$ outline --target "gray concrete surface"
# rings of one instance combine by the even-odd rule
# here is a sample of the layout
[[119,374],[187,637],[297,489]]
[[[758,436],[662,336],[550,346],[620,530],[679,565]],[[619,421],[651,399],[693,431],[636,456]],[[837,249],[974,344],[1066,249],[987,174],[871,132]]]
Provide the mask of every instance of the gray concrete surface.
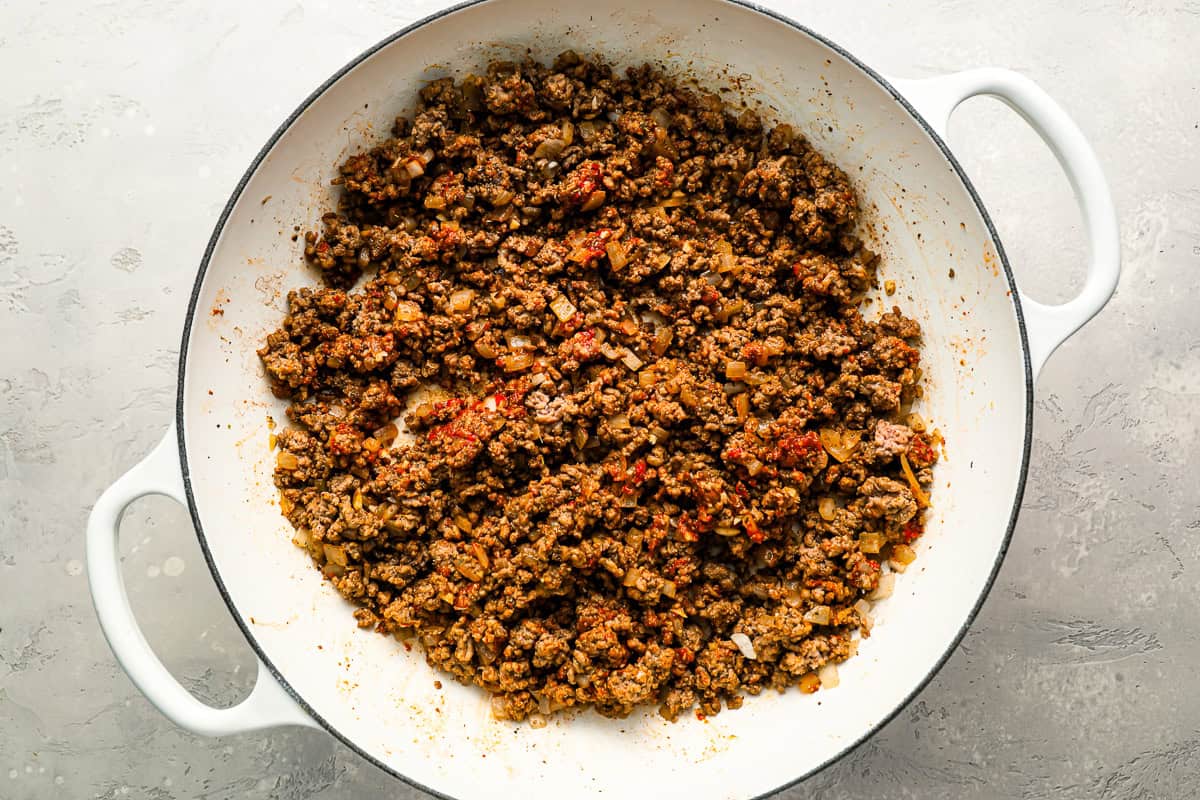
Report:
[[[303,96],[351,56],[436,3],[196,0],[35,3],[0,3],[0,568],[0,798],[359,798],[420,796],[316,731],[278,731],[211,741],[180,732],[150,707],[118,669],[96,626],[81,565],[84,520],[95,496],[157,441],[169,418],[181,321],[194,270],[219,208],[261,143]],[[875,738],[831,769],[785,794],[789,798],[1180,798],[1192,796],[1200,762],[1200,620],[1195,612],[1200,565],[1200,324],[1195,311],[1200,249],[1200,3],[911,0],[880,4],[790,3],[786,10],[889,73],[920,76],[988,64],[1021,69],[1062,101],[1090,137],[1107,168],[1121,214],[1126,275],[1109,309],[1054,357],[1039,381],[1034,457],[1024,511],[998,584],[963,644],[921,696]],[[213,703],[237,700],[253,682],[253,660],[213,588],[183,512],[166,501],[143,501],[126,518],[122,548],[130,593],[150,640],[188,687]],[[1069,189],[1049,155],[1011,113],[988,101],[974,100],[955,118],[951,140],[994,213],[1021,282],[1042,299],[1063,299],[1082,275],[1083,241]]]

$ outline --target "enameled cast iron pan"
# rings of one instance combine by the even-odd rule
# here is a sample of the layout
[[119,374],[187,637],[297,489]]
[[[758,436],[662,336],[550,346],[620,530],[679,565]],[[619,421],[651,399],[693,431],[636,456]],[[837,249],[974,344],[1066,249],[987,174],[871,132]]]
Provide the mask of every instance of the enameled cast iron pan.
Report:
[[[981,603],[1004,555],[1022,497],[1030,446],[1034,378],[1056,346],[1098,312],[1115,290],[1119,269],[1117,221],[1095,154],[1061,108],[1031,82],[1011,72],[988,69],[917,81],[885,80],[847,52],[791,21],[748,5],[720,0],[591,1],[485,0],[455,7],[403,30],[358,57],[313,93],[268,141],[229,200],[203,256],[183,329],[176,421],[154,452],[110,487],[95,504],[88,527],[88,568],[99,619],[116,656],[137,686],[173,721],[194,732],[215,736],[287,724],[325,729],[391,774],[435,793],[458,798],[557,796],[732,798],[768,794],[815,772],[855,746],[888,720],[930,679],[959,640]],[[897,280],[900,302],[925,328],[926,402],[922,412],[945,433],[949,453],[936,469],[937,499],[915,565],[899,578],[894,596],[876,606],[874,633],[841,669],[841,687],[814,695],[767,693],[701,724],[690,717],[672,725],[650,710],[616,722],[591,713],[555,720],[541,730],[491,719],[487,694],[437,677],[421,656],[387,637],[356,631],[347,604],[311,565],[276,506],[265,417],[285,418],[261,371],[255,348],[283,317],[285,289],[314,280],[290,236],[293,225],[311,225],[332,202],[333,166],[386,131],[425,80],[479,70],[493,57],[520,58],[526,48],[543,61],[566,49],[601,53],[619,66],[657,60],[713,86],[727,85],[731,74],[766,111],[801,128],[817,148],[855,179],[887,278]],[[117,526],[130,501],[154,492],[187,504],[216,585],[261,662],[256,686],[247,700],[229,709],[210,708],[180,687],[150,650],[131,613],[118,570]],[[1020,295],[986,211],[943,140],[948,117],[962,99],[993,94],[1017,110],[1052,148],[1075,188],[1092,249],[1086,280],[1078,297],[1062,306],[1048,307]]]

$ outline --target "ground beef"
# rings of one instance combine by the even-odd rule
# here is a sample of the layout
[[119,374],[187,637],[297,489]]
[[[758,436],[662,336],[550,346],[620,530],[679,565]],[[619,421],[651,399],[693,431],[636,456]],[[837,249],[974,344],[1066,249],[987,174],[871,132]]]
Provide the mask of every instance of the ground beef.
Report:
[[878,452],[886,456],[896,456],[907,451],[913,432],[907,425],[900,425],[881,419],[875,426],[874,442]]
[[[656,704],[665,717],[715,713],[769,687],[816,689],[814,670],[852,655],[856,633],[870,633],[861,599],[875,588],[893,550],[919,536],[927,490],[936,457],[937,435],[916,433],[901,420],[919,391],[919,326],[894,308],[875,323],[863,317],[864,297],[876,284],[877,259],[854,234],[858,206],[848,179],[787,124],[767,126],[757,116],[645,66],[619,74],[567,52],[552,65],[493,63],[485,75],[435,81],[423,90],[413,118],[397,118],[392,137],[340,165],[341,203],[305,239],[305,254],[327,286],[290,292],[288,315],[259,352],[275,391],[291,400],[275,472],[283,511],[320,569],[354,605],[357,625],[419,641],[433,666],[491,693],[497,717],[519,719],[577,706],[620,717],[641,704]],[[753,659],[730,638],[748,636]]]

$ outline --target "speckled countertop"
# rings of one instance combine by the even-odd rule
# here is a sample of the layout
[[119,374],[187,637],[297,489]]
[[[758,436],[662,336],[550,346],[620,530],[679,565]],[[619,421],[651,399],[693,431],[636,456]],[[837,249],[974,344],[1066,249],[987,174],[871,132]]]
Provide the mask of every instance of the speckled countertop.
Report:
[[[158,440],[171,415],[177,346],[193,272],[220,207],[263,140],[310,89],[360,50],[440,3],[192,0],[0,3],[0,518],[0,798],[331,798],[418,797],[320,732],[283,730],[217,740],[195,737],[172,726],[143,699],[116,665],[96,626],[81,563],[84,522],[93,499]],[[1195,309],[1200,261],[1200,2],[907,1],[883,4],[774,3],[889,74],[924,76],[978,65],[1010,66],[1034,78],[1066,106],[1095,145],[1108,173],[1121,217],[1125,275],[1108,310],[1054,356],[1039,380],[1030,486],[1010,553],[984,610],[945,668],[904,712],[851,756],[785,795],[789,798],[1179,798],[1193,796],[1200,767],[1200,617],[1195,612],[1200,562],[1200,326]],[[253,683],[254,660],[214,589],[183,510],[162,499],[139,501],[125,519],[122,547],[131,601],[152,644],[189,688],[214,703],[235,701]],[[1039,299],[1063,300],[1082,276],[1084,243],[1067,183],[1032,133],[996,103],[974,99],[956,115],[950,138],[998,223],[1020,282]]]

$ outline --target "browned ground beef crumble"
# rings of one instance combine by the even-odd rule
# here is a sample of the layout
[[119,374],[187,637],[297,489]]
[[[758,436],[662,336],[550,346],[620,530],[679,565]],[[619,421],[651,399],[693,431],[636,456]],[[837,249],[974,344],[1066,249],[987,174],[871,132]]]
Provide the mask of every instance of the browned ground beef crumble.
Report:
[[[347,159],[340,169],[341,204],[306,241],[305,252],[328,286],[289,294],[290,313],[259,353],[278,392],[291,400],[275,473],[284,512],[326,576],[354,604],[358,625],[420,641],[431,665],[492,692],[495,715],[516,720],[585,705],[612,717],[652,703],[670,720],[692,708],[708,716],[768,687],[817,690],[816,669],[854,654],[853,632],[870,633],[864,597],[878,588],[884,560],[903,565],[921,531],[936,443],[921,424],[902,421],[919,388],[918,325],[895,309],[870,322],[859,313],[865,293],[875,285],[877,258],[854,235],[857,201],[846,177],[785,123],[768,129],[758,116],[645,66],[620,74],[568,51],[551,66],[492,62],[485,76],[437,80],[423,88],[415,117],[397,119],[391,139]],[[432,400],[410,402],[417,387],[438,387]]]

